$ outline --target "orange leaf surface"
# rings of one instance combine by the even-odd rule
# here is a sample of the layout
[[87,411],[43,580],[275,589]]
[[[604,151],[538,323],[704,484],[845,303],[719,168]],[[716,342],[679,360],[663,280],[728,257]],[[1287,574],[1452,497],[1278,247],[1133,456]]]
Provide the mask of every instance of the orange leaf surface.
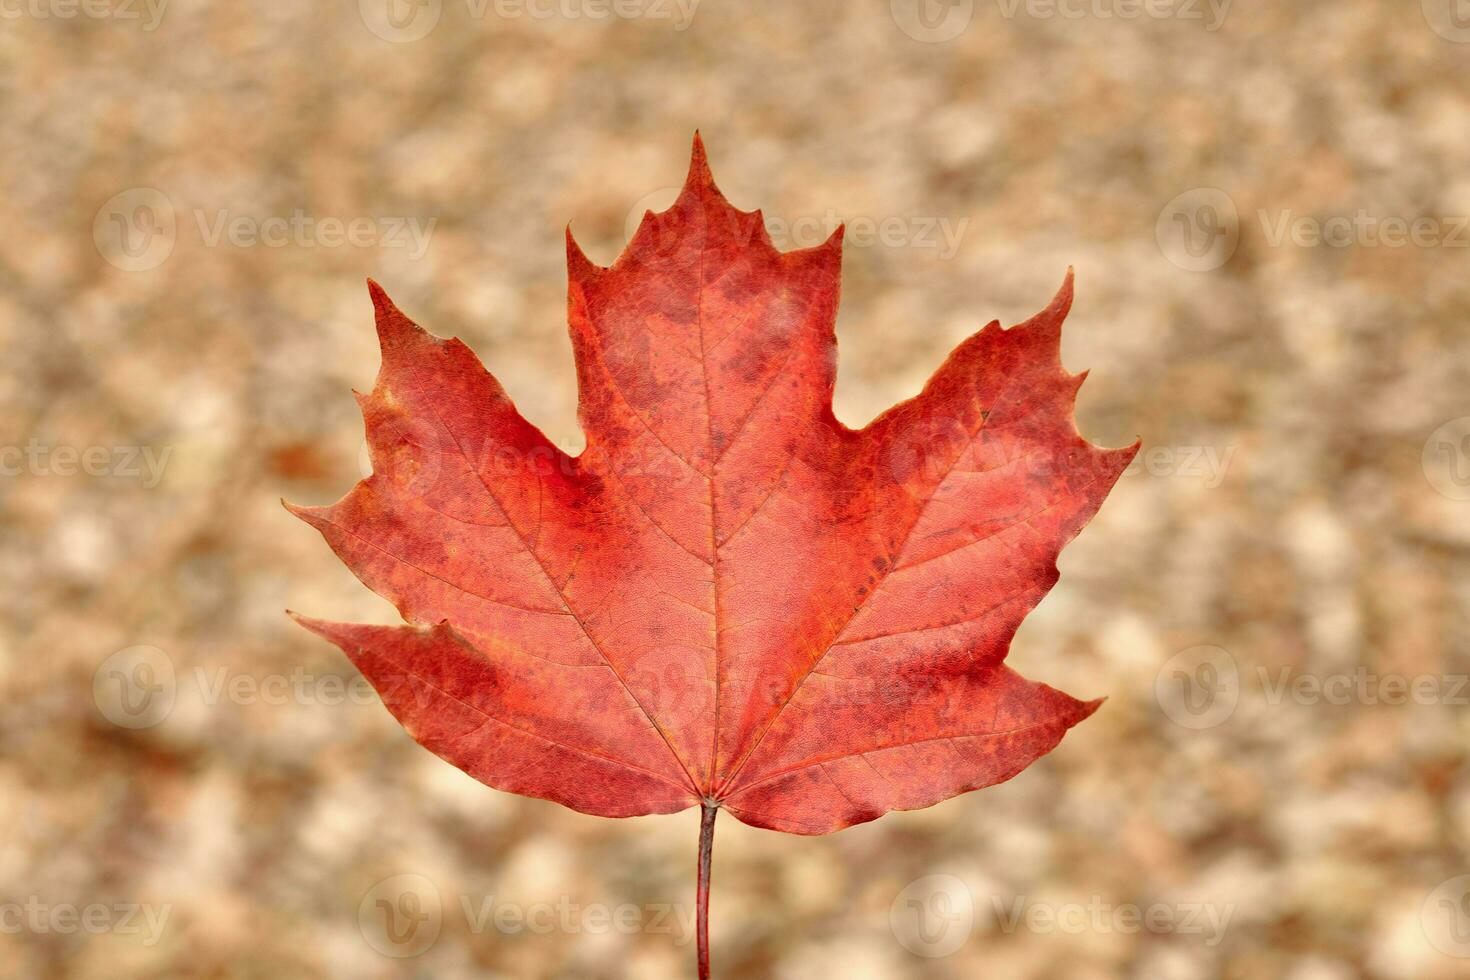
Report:
[[1047,309],[1009,330],[992,323],[957,347],[920,394],[854,431],[832,414],[842,232],[819,247],[782,254],[771,245],[759,214],[736,211],[717,190],[697,139],[687,183],[670,211],[648,217],[613,267],[595,267],[568,236],[569,310],[587,449],[572,459],[519,414],[502,388],[464,344],[426,334],[371,284],[384,361],[373,393],[361,397],[374,472],[334,506],[291,509],[314,526],[364,583],[394,603],[409,626],[391,627],[300,621],[347,652],[414,739],[489,786],[615,818],[715,806],[754,826],[817,835],[1006,780],[1047,752],[1098,706],[1021,677],[1004,664],[1015,629],[1057,580],[1056,555],[1090,518],[1137,449],[1099,450],[1077,435],[1072,412],[1080,378],[1061,369],[1058,333],[1072,299],[1071,274]]

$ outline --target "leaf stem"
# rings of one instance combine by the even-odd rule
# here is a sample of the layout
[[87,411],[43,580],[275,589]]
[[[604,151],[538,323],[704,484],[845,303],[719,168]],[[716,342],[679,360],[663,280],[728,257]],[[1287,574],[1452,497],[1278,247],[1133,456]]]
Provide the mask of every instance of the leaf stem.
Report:
[[709,888],[710,884],[713,840],[715,821],[719,805],[711,800],[705,800],[702,805],[702,815],[699,850],[697,894],[697,932],[698,974],[699,980],[710,980],[710,969],[708,929]]

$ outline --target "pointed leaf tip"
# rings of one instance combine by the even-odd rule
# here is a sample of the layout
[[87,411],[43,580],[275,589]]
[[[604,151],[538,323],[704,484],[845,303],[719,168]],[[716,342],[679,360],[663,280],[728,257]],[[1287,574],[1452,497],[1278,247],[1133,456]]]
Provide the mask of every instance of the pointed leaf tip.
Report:
[[341,644],[342,628],[348,624],[339,624],[309,616],[287,609],[287,614],[293,621],[303,628],[331,642]]
[[370,277],[367,282],[375,313],[375,322],[380,341],[380,345],[385,352],[391,348],[400,345],[417,329],[417,325],[398,308],[380,284]]
[[600,270],[587,256],[575,239],[569,222],[565,229],[566,252],[569,278],[573,281],[578,282],[583,281],[592,276]]
[[325,635],[316,627],[319,621],[313,619],[290,608],[284,610],[285,615],[298,625],[320,636]]
[[381,285],[370,276],[366,281],[368,286],[370,297],[376,310],[391,309],[397,309]]
[[1050,306],[1064,318],[1069,311],[1074,298],[1075,276],[1074,267],[1069,265],[1062,283]]
[[288,512],[297,518],[314,527],[321,528],[324,522],[324,515],[330,508],[297,505],[282,499],[282,505]]
[[1038,313],[1012,328],[1025,333],[1035,332],[1039,335],[1045,337],[1059,363],[1061,327],[1072,307],[1074,295],[1074,277],[1071,267],[1050,303]]
[[690,162],[684,188],[686,192],[692,189],[700,188],[716,190],[708,160],[705,146],[700,133],[696,131],[692,145]]
[[[810,251],[829,254],[834,258],[840,258],[845,237],[845,223],[839,225],[831,232],[827,238],[818,245],[812,247]],[[757,210],[756,214],[763,214]],[[762,216],[762,223],[764,226],[764,220]]]

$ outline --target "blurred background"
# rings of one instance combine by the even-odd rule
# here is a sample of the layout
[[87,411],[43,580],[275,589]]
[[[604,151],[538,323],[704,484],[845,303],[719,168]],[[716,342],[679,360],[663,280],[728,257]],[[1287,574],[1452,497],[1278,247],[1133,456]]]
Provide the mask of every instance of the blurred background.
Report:
[[644,209],[668,205],[700,127],[721,187],[738,207],[762,207],[782,248],[810,246],[847,221],[837,413],[854,426],[915,391],[953,345],[993,317],[1010,325],[1043,307],[1073,264],[1078,298],[1063,338],[1066,366],[1093,371],[1078,401],[1079,429],[1099,445],[1145,444],[1095,521],[1061,557],[1062,580],[1017,634],[1010,663],[1027,675],[1108,703],[1052,754],[1006,785],[820,838],[793,838],[721,820],[715,846],[713,949],[718,977],[1412,980],[1470,976],[1470,208],[1470,6],[1460,0],[857,0],[363,0],[253,5],[195,0],[7,0],[0,4],[0,153],[0,975],[9,978],[681,978],[693,976],[692,908],[698,812],[613,822],[489,790],[421,749],[390,719],[339,651],[288,622],[285,606],[335,620],[393,622],[397,617],[277,502],[332,502],[366,472],[361,422],[349,389],[371,387],[378,361],[365,276],[433,332],[464,339],[562,448],[579,449],[561,237],[569,221],[593,260],[610,264]]

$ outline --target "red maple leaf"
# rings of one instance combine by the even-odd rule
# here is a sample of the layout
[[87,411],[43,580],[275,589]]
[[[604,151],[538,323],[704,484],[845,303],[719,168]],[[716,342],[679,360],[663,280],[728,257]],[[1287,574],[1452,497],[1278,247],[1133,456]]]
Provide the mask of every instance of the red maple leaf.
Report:
[[957,347],[920,394],[854,432],[832,414],[841,230],[822,246],[781,254],[770,244],[760,213],[736,211],[715,187],[697,136],[687,183],[671,210],[648,217],[613,267],[594,266],[568,236],[569,312],[587,449],[569,458],[523,417],[465,344],[428,335],[370,283],[384,360],[373,393],[360,397],[375,472],[332,507],[290,509],[317,528],[362,581],[395,604],[410,626],[388,627],[299,620],[346,651],[410,734],[440,757],[493,787],[613,818],[702,808],[699,940],[702,971],[710,837],[718,808],[754,825],[797,834],[824,834],[900,809],[917,809],[1016,775],[1098,707],[1021,677],[1003,664],[1017,626],[1057,580],[1056,555],[1089,519],[1137,449],[1099,450],[1080,438],[1072,420],[1080,376],[1061,369],[1058,331],[1072,299],[1071,273],[1048,309],[1010,330],[992,323]]

